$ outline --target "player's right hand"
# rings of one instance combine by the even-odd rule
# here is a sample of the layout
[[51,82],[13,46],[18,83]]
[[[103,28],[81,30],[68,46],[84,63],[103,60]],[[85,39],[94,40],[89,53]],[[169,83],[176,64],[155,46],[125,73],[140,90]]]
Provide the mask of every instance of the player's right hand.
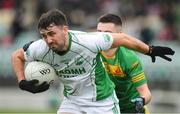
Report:
[[33,79],[35,80],[26,81],[28,80],[21,80],[19,83],[19,87],[23,90],[25,90],[32,93],[38,93],[43,92],[47,90],[48,90],[50,85],[46,82],[41,83],[43,84],[38,85],[38,82],[40,81]]
[[155,62],[157,56],[162,58],[168,61],[172,61],[172,59],[166,55],[174,55],[175,51],[168,47],[156,46],[149,46],[149,52],[146,54],[148,55],[152,58],[152,62]]
[[131,102],[135,104],[135,106],[136,114],[138,114],[142,112],[143,112],[145,103],[145,99],[142,97],[138,97],[136,98],[131,100]]

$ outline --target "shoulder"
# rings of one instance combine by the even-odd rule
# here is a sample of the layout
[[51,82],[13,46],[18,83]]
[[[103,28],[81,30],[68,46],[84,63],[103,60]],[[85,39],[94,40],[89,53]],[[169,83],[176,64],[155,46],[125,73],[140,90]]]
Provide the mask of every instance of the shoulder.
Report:
[[47,46],[44,40],[41,39],[36,41],[31,41],[27,43],[23,46],[24,51],[25,51],[30,47],[37,47],[41,46],[39,47],[45,46],[43,47]]
[[34,41],[30,46],[35,48],[38,49],[43,49],[48,47],[45,41],[41,39],[40,40]]
[[103,40],[107,42],[107,41],[111,40],[112,37],[110,33],[100,32],[91,32],[77,31],[69,30],[69,32],[72,36],[74,38],[78,38],[82,40],[87,40],[93,42],[94,41],[98,41],[103,39]]
[[119,49],[119,53],[121,54],[121,58],[120,56],[119,58],[122,64],[124,64],[124,65],[126,69],[126,74],[127,72],[128,76],[133,77],[136,77],[132,79],[136,81],[134,82],[138,81],[135,79],[143,79],[144,81],[144,73],[142,64],[139,58],[135,53],[135,52],[130,50],[123,47],[122,47],[120,48]]
[[49,48],[44,40],[40,39],[41,40],[34,41],[28,42],[30,43],[25,44],[23,48],[25,52],[26,51],[31,52],[31,53],[36,55],[40,55],[47,52],[49,49]]
[[121,60],[121,62],[125,62],[125,64],[129,66],[130,65],[131,67],[132,64],[136,64],[135,63],[140,65],[141,63],[141,62],[139,58],[135,52],[126,48],[122,47],[118,47],[118,55],[115,56],[118,56]]
[[138,59],[138,57],[136,53],[132,50],[130,50],[124,47],[118,47],[118,52],[120,52],[123,56],[124,58],[129,59],[134,58]]
[[98,52],[100,51],[109,49],[111,47],[113,40],[110,34],[101,32],[90,32],[74,31],[69,31],[69,35],[70,34],[72,38],[72,42],[82,47],[83,47],[87,48],[93,52]]

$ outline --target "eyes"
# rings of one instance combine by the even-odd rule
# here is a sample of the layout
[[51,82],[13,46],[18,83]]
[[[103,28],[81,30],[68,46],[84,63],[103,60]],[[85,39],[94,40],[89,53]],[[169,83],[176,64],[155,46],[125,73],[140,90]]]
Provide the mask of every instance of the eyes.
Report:
[[113,33],[112,31],[106,30],[105,31],[101,30],[97,30],[98,32],[102,32]]
[[54,37],[54,36],[56,33],[52,31],[45,33],[43,33],[41,34],[42,38],[46,39],[48,37]]

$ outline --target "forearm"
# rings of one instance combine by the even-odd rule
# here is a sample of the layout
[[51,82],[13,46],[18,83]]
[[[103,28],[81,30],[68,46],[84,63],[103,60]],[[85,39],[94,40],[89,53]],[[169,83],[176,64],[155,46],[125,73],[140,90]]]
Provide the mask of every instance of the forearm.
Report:
[[142,97],[145,99],[145,104],[148,104],[150,102],[151,98],[151,93],[149,92],[145,93],[145,92],[139,96]]
[[138,93],[139,92],[141,98],[142,96],[145,100],[145,104],[148,104],[150,102],[151,98],[151,93],[149,89],[147,84],[146,83],[137,88]]
[[24,72],[24,64],[25,60],[24,62],[23,50],[22,49],[15,51],[12,55],[12,63],[13,69],[17,78],[18,82],[20,82],[20,81],[25,79]]
[[119,33],[117,34],[112,34],[112,35],[114,38],[113,46],[112,46],[113,48],[119,46],[123,46],[125,47],[139,52],[145,54],[149,52],[149,46],[136,38],[125,34],[123,33]]

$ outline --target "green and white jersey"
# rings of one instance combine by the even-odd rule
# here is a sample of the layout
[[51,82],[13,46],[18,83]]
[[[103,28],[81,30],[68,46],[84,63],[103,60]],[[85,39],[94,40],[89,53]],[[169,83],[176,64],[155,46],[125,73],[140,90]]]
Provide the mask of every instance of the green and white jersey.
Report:
[[90,33],[74,31],[69,31],[69,45],[68,50],[64,55],[60,55],[52,51],[45,42],[45,41],[41,39],[30,44],[28,48],[26,50],[24,54],[27,61],[42,61],[48,63],[52,65],[56,71],[61,81],[63,82],[64,86],[64,94],[67,98],[72,99],[78,102],[94,101],[98,101],[99,100],[104,99],[111,95],[114,89],[114,85],[113,83],[108,76],[107,72],[106,72],[99,53],[101,50],[105,50],[110,48],[112,44],[113,40],[111,35],[107,33]]
[[145,78],[143,69],[141,63],[139,59],[134,52],[123,47],[118,47],[116,51],[115,56],[111,57],[102,56],[102,59],[106,67],[108,73],[111,79],[114,83],[115,85],[115,89],[119,102],[121,112],[125,113],[126,112],[134,112],[130,109],[135,110],[134,105],[135,104],[131,103],[131,99],[138,97],[139,95],[138,91],[135,89],[139,86],[147,82]]

